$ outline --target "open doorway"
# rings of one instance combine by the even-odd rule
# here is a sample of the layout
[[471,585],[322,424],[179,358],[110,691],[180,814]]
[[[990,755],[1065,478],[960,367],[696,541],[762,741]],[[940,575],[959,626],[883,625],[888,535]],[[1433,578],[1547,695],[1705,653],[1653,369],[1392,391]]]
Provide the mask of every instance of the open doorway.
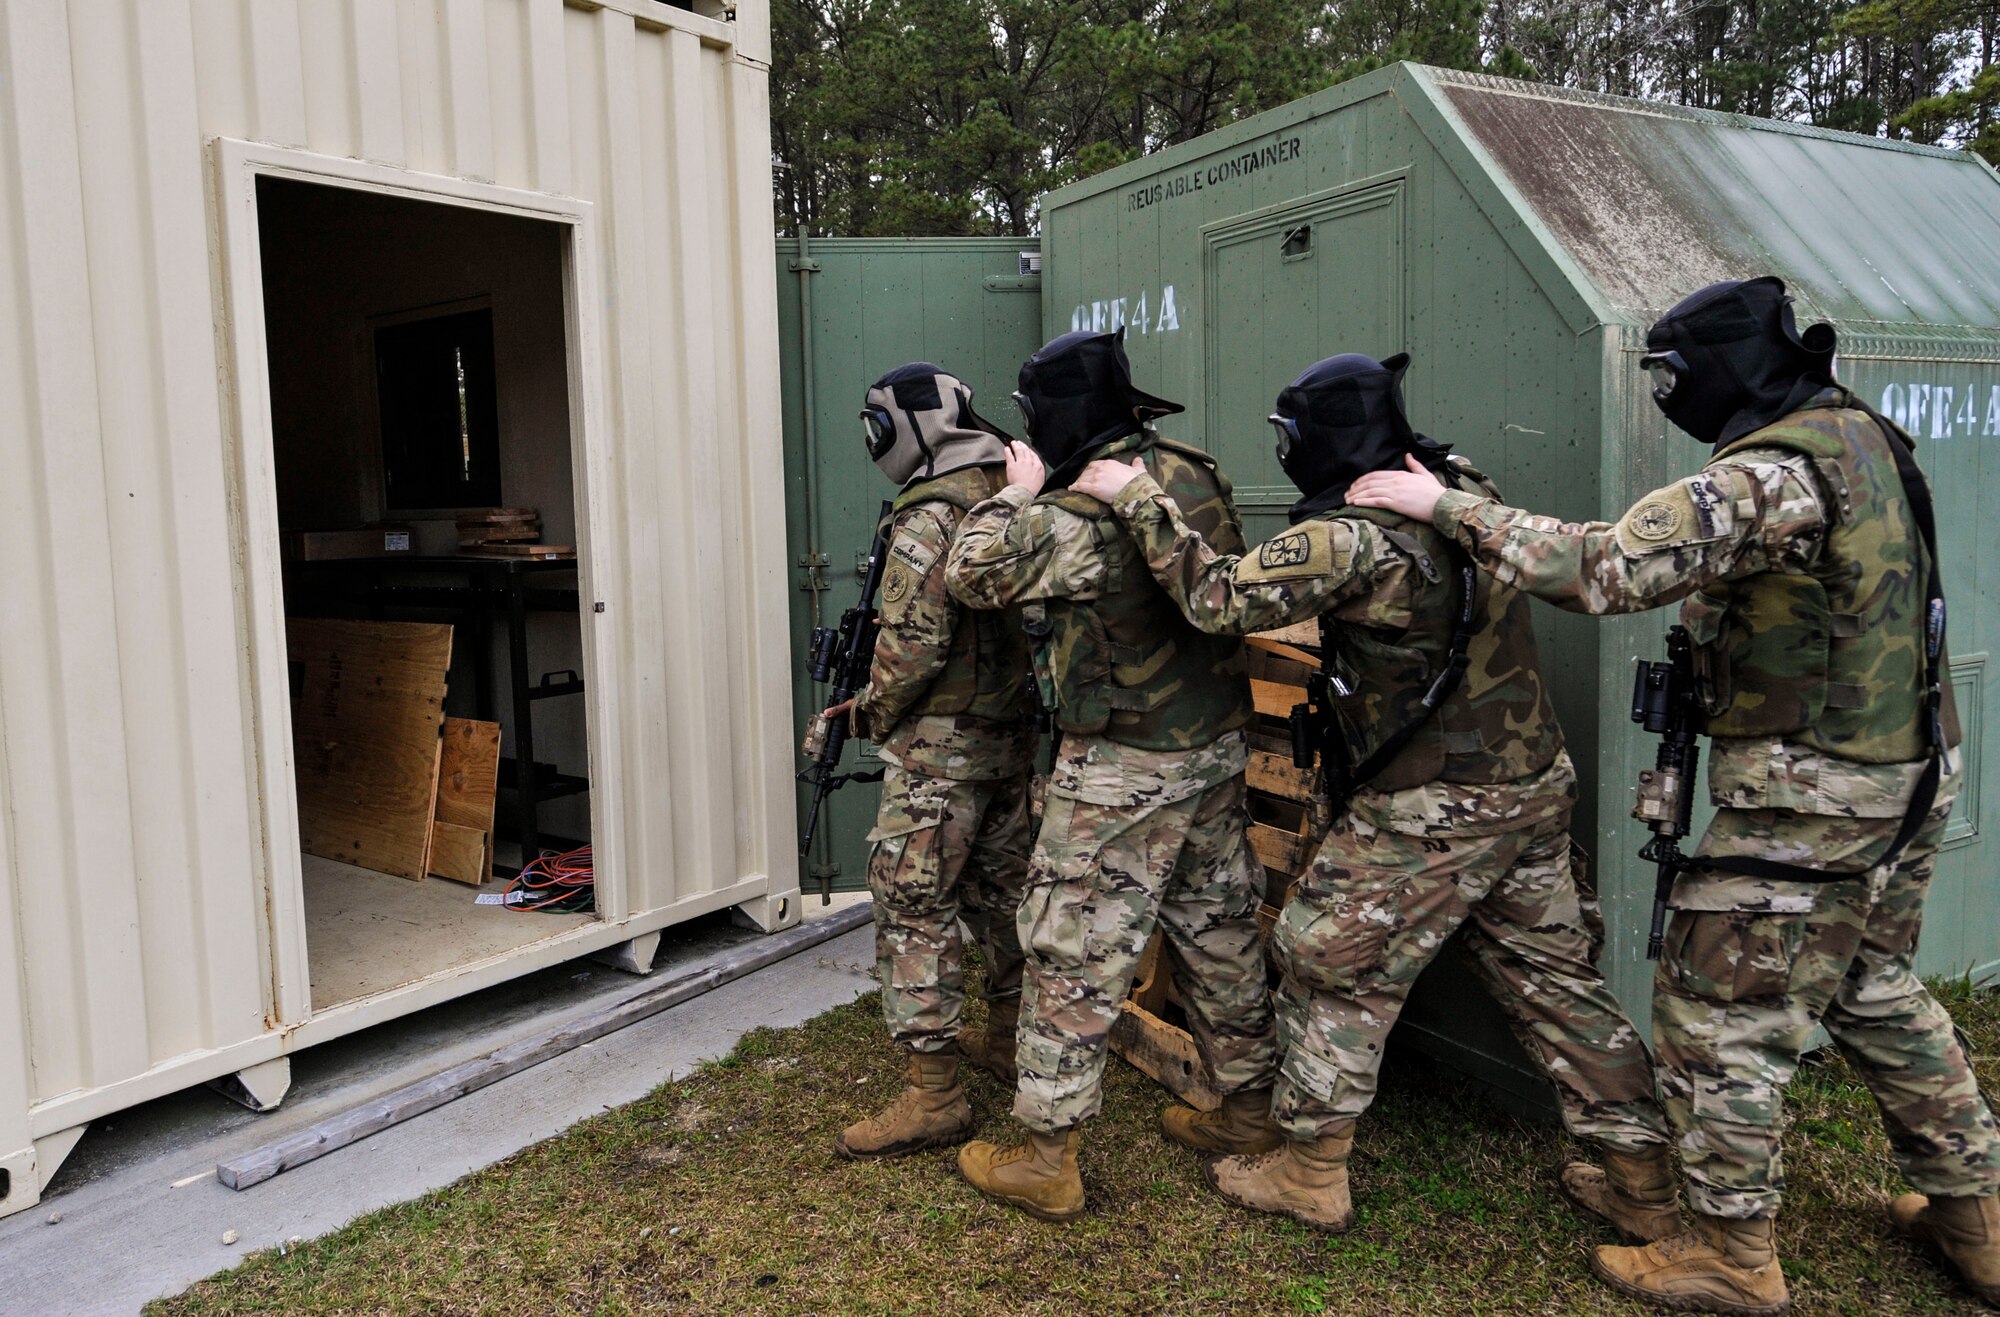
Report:
[[[591,819],[575,485],[562,224],[372,190],[261,176],[255,188],[299,821],[307,959],[314,1012],[400,987],[561,933],[593,919],[585,887]],[[525,858],[567,853],[565,887],[541,889],[527,904],[557,907],[531,911],[500,901]]]

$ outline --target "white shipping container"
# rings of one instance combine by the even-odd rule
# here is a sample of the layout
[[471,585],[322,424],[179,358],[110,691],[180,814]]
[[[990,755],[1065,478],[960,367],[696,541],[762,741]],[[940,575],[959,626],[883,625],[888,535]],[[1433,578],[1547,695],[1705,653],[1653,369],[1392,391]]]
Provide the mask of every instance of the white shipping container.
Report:
[[[89,1121],[169,1091],[234,1075],[253,1104],[282,1098],[291,1051],[589,951],[648,942],[662,926],[736,905],[773,930],[797,918],[768,120],[768,8],[759,0],[678,8],[651,0],[0,0],[0,498],[13,556],[0,586],[0,1215],[30,1206]],[[574,668],[587,689],[579,701],[546,701],[549,755],[590,772],[589,793],[548,808],[594,841],[598,914],[554,917],[471,906],[470,888],[367,874],[300,854],[280,531],[385,519],[412,524],[419,553],[455,548],[450,510],[408,508],[412,478],[384,442],[383,329],[455,314],[490,327],[499,497],[479,501],[540,508],[546,543],[577,545],[577,612],[535,621],[535,673]],[[507,655],[460,627],[463,654]],[[375,919],[380,900],[420,921]]]

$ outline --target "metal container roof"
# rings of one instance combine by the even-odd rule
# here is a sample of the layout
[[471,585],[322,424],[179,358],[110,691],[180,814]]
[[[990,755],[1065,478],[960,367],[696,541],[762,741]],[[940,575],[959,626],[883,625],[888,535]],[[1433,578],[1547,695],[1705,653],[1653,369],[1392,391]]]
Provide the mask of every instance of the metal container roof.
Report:
[[1989,330],[2000,321],[2000,176],[1970,153],[1747,117],[1555,89],[1474,74],[1421,70],[1451,113],[1597,291],[1605,308],[1648,320],[1695,286],[1752,271],[1773,271],[1785,278],[1805,310],[1858,330],[1865,325]]

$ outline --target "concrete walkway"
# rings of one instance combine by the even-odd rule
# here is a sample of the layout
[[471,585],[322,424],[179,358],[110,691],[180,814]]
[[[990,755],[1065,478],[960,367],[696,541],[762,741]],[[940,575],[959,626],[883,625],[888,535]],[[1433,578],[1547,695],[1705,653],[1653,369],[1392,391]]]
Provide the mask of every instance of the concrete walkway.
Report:
[[[579,961],[299,1054],[291,1093],[280,1110],[257,1117],[207,1089],[194,1089],[115,1116],[88,1133],[38,1206],[0,1222],[0,1315],[46,1317],[58,1314],[130,1314],[152,1298],[174,1293],[256,1250],[325,1233],[365,1213],[436,1189],[730,1051],[743,1033],[758,1026],[789,1027],[873,989],[871,931],[862,927],[251,1189],[232,1192],[214,1180],[217,1162],[366,1099],[647,987],[662,975],[697,967],[753,937],[717,918],[670,931],[649,980]],[[825,910],[809,898],[808,920]]]

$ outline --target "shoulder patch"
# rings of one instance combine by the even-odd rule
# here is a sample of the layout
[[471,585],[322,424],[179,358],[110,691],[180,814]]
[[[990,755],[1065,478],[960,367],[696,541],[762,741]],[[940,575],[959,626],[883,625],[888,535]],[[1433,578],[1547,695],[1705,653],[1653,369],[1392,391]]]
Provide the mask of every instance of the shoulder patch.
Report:
[[1317,521],[1280,534],[1251,550],[1242,560],[1237,579],[1244,582],[1294,580],[1330,575],[1346,564],[1338,562],[1330,524]]
[[898,562],[890,566],[883,580],[881,588],[883,601],[888,604],[895,604],[905,598],[911,589],[912,581],[909,570]]
[[1734,518],[1731,496],[1704,473],[1651,493],[1627,511],[1616,527],[1620,546],[1628,556],[1641,556],[1670,548],[1715,540],[1728,534]]

